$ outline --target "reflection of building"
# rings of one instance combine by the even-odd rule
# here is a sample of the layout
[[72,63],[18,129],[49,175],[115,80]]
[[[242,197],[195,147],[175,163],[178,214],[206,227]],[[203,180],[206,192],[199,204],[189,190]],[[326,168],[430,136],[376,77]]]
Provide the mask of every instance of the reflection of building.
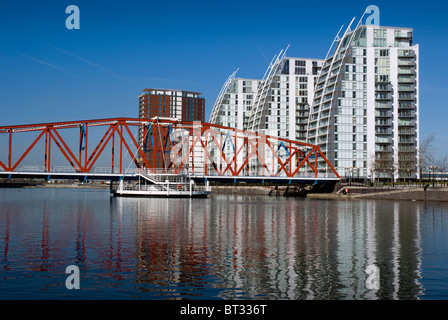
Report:
[[[175,288],[180,288],[186,294],[202,294],[211,290],[218,296],[225,299],[246,298],[276,299],[416,299],[423,293],[420,281],[421,263],[420,259],[421,247],[420,205],[413,203],[401,203],[362,201],[358,202],[323,202],[317,206],[315,202],[302,202],[299,206],[295,200],[282,200],[271,203],[257,198],[222,195],[202,203],[175,199],[168,201],[161,199],[142,203],[138,210],[136,282],[143,286],[158,284],[161,295],[174,296],[181,293]],[[375,265],[380,269],[379,290],[366,288],[366,267],[370,265]],[[166,286],[173,288],[171,292],[162,292]],[[204,279],[212,279],[204,284]]]
[[[180,90],[162,89],[145,89],[139,97],[139,119],[168,118],[190,122],[197,121],[204,122],[205,99],[200,96],[200,93]],[[155,155],[151,164],[153,168],[165,168],[167,165],[167,160],[170,154],[164,155],[161,150],[161,146],[155,145],[150,145],[149,139],[145,139],[144,128],[140,126],[139,131],[139,145],[142,146],[149,160],[149,153],[154,151]],[[162,139],[167,138],[165,132],[162,134],[156,127],[152,133],[155,137],[159,137]]]
[[[421,262],[421,244],[420,207],[407,203],[366,201],[352,204],[348,209],[346,204],[341,203],[338,212],[338,230],[337,271],[341,288],[339,293],[349,299],[417,299],[422,292],[422,286],[420,282]],[[369,276],[365,268],[372,265],[379,268],[379,278],[378,289],[368,290],[365,282]]]

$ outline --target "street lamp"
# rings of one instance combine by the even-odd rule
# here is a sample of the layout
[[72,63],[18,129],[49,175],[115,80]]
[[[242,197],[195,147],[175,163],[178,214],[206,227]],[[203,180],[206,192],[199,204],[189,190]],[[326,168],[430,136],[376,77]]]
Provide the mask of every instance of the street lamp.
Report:
[[[432,184],[434,188],[435,173],[435,172],[437,168],[437,166],[430,166],[430,173],[431,171],[433,172],[432,175]],[[430,174],[430,180],[431,178],[431,172]]]
[[444,185],[443,181],[444,173],[443,175],[444,169],[439,169],[440,177],[440,186],[443,187]]
[[391,181],[393,185],[394,188],[394,168],[392,167],[390,168],[391,172]]
[[429,182],[430,184],[432,179],[431,178],[433,167],[434,166],[429,166]]
[[440,172],[441,170],[441,178],[442,186],[445,187],[445,178],[444,173],[445,169],[441,169]]
[[437,167],[438,166],[434,166],[433,181],[433,188],[434,186],[434,180],[436,180],[435,174]]
[[344,167],[345,171],[345,179],[346,181],[344,182],[347,182],[348,170],[348,168],[346,167]]

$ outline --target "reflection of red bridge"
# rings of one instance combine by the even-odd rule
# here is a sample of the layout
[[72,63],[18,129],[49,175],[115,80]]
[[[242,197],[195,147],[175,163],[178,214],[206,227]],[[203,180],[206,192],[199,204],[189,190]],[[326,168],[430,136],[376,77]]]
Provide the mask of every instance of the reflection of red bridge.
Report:
[[[151,168],[158,167],[176,174],[187,173],[193,176],[231,178],[236,181],[256,179],[271,180],[296,180],[301,179],[321,180],[331,179],[337,181],[340,177],[318,146],[201,122],[185,122],[163,119],[152,119],[115,118],[109,119],[6,126],[0,126],[0,146],[4,151],[0,158],[0,175],[21,176],[34,176],[45,175],[55,177],[65,174],[93,177],[110,177],[127,175],[124,160],[126,155],[130,156],[132,164],[137,168]],[[23,170],[24,159],[32,154],[41,158],[43,163],[40,170]],[[57,155],[68,167],[67,172],[57,172],[51,164]],[[95,166],[100,162],[106,162],[110,170],[97,174]],[[323,158],[326,168],[318,167],[318,157]],[[106,151],[106,146],[110,146],[110,151]],[[53,150],[59,150],[58,155]]]

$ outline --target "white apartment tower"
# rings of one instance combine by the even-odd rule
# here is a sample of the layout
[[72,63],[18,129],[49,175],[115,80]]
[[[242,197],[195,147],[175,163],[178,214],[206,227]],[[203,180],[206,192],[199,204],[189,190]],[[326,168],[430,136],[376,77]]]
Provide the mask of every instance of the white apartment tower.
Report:
[[[230,75],[219,94],[210,117],[210,122],[216,124],[271,136],[279,137],[302,142],[306,142],[307,128],[310,104],[314,95],[314,87],[324,60],[286,57],[286,50],[283,50],[273,58],[262,79],[251,79],[235,78],[236,71]],[[273,169],[278,165],[270,150],[266,150],[266,165]],[[234,146],[229,143],[222,148],[228,158],[239,146]],[[252,159],[250,163],[250,170],[255,173],[261,165]],[[240,155],[238,161],[242,161],[242,155]],[[214,154],[212,149],[209,153]]]
[[[419,119],[419,96],[418,92],[419,74],[419,46],[413,43],[413,30],[408,28],[399,28],[360,24],[353,30],[348,27],[342,37],[337,36],[330,49],[334,49],[325,60],[316,84],[314,100],[312,101],[307,132],[307,143],[319,145],[341,176],[368,177],[388,179],[398,179],[415,178],[418,173]],[[323,161],[319,161],[318,166],[323,173],[326,169]]]
[[216,101],[210,117],[210,123],[217,124],[224,126],[243,130],[247,130],[248,120],[251,114],[255,97],[260,80],[252,79],[235,78],[237,70],[229,76],[222,89]]
[[261,133],[267,135],[279,137],[302,142],[306,142],[306,137],[309,108],[311,102],[314,95],[314,87],[322,65],[323,60],[315,59],[295,58],[285,57],[285,52],[281,53],[271,63],[263,79],[260,84],[251,115],[248,122],[248,130]]
[[314,86],[324,60],[284,57],[285,51],[281,51],[278,56],[274,57],[262,80],[235,78],[236,71],[228,78],[216,100],[210,119],[211,123],[288,139],[305,142],[308,122],[309,108],[314,95]]
[[[210,119],[211,123],[272,136],[279,137],[302,142],[306,142],[306,138],[309,109],[314,93],[314,86],[324,60],[285,57],[286,50],[282,50],[279,55],[275,56],[261,80],[251,79],[235,78],[236,71],[228,77],[216,101]],[[266,165],[273,170],[278,164],[270,150],[266,150],[265,157]],[[222,147],[227,157],[232,156],[232,152],[241,146],[234,146],[229,143]],[[251,158],[250,169],[253,173],[260,169],[261,164]],[[277,155],[281,155],[283,150],[279,150]],[[242,161],[242,154],[237,161]],[[214,154],[212,149],[209,153]]]

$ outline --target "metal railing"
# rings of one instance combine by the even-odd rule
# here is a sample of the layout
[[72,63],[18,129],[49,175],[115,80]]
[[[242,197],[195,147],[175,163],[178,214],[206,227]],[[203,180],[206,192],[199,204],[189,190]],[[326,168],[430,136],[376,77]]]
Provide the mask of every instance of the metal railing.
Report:
[[[80,172],[70,166],[51,166],[49,172],[46,167],[41,165],[22,165],[17,167],[14,171],[17,172],[41,173],[75,173]],[[103,167],[95,167],[90,171],[94,174],[119,174],[119,168]],[[1,171],[5,171],[1,167],[0,168]]]
[[153,184],[123,184],[120,188],[120,184],[112,186],[112,190],[116,191],[120,190],[121,191],[131,191],[154,192],[187,192],[210,191],[210,187],[201,185],[191,184],[190,183],[186,184],[174,184],[170,183],[165,185]]

